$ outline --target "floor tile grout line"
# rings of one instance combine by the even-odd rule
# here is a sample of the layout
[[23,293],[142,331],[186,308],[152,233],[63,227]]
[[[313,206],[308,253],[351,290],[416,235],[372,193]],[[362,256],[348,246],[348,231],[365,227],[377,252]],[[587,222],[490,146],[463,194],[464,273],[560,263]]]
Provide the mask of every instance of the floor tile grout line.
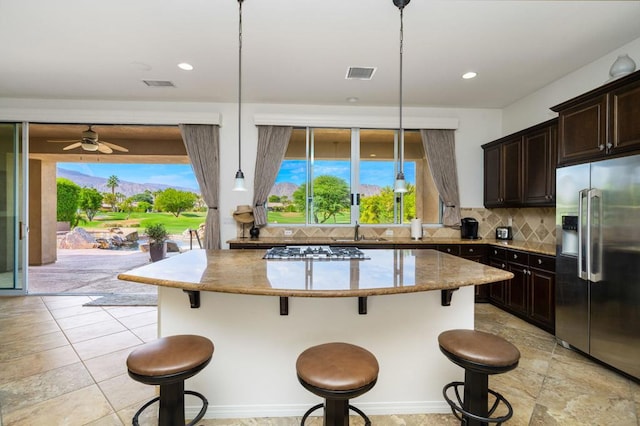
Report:
[[[91,378],[93,383],[102,395],[109,406],[111,412],[117,415],[115,408],[101,387],[89,368],[85,362],[89,360],[83,360],[73,343],[71,343],[65,331],[60,326],[55,317],[54,316],[54,320],[62,332],[69,345],[74,352],[78,358],[83,367]],[[45,306],[49,309],[48,304],[47,306],[45,301]],[[104,310],[102,307],[99,308]]]

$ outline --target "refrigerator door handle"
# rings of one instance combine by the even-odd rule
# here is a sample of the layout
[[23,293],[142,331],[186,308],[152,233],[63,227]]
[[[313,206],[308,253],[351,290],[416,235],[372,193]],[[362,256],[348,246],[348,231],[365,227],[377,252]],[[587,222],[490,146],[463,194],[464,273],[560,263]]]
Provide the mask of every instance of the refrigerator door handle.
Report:
[[588,215],[589,219],[588,228],[588,251],[589,255],[587,260],[588,264],[588,279],[593,282],[600,282],[603,278],[602,274],[603,262],[603,240],[602,236],[603,204],[602,191],[593,187],[588,194]]
[[[588,244],[585,244],[585,229],[587,232],[586,241],[589,241],[588,228],[589,217],[588,212],[588,193],[589,189],[584,189],[579,191],[578,198],[578,245],[577,274],[579,278],[586,280],[588,279],[588,264],[589,266]],[[584,209],[585,205],[584,200],[587,199],[587,214],[585,215]]]

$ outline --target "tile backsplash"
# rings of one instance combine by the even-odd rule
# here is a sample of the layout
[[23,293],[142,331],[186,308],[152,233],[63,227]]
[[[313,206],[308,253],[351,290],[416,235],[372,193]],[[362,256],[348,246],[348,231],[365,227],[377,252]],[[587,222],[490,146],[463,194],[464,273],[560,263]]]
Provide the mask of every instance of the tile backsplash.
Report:
[[[507,226],[510,216],[512,220],[513,240],[536,243],[555,244],[556,240],[555,215],[555,208],[488,209],[482,208],[461,208],[461,217],[472,217],[478,220],[479,224],[478,236],[487,239],[495,238],[495,230],[497,226]],[[277,238],[331,237],[338,238],[349,238],[353,236],[353,226],[285,226],[279,225],[277,226],[267,226],[260,229],[260,237]],[[387,231],[392,232],[393,237],[410,237],[410,226],[375,226],[363,225],[358,232],[366,238],[371,239],[381,237],[389,237]],[[423,229],[425,238],[456,238],[460,236],[459,229],[424,225]],[[241,237],[241,228],[238,226],[238,237]]]

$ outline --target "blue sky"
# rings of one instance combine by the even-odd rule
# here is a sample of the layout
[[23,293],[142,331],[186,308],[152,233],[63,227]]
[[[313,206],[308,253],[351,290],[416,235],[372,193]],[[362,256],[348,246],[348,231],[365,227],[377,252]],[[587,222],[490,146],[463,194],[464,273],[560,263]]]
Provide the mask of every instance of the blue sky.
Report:
[[120,164],[98,163],[58,163],[57,167],[82,173],[90,176],[106,178],[112,175],[116,175],[121,180],[137,183],[149,183],[171,185],[192,189],[199,193],[198,185],[193,172],[191,165],[187,164]]
[[[360,182],[363,184],[371,184],[381,186],[392,186],[394,178],[394,166],[393,162],[373,161],[364,161],[360,163]],[[306,181],[306,160],[288,160],[283,163],[275,183],[291,182],[299,185]],[[349,162],[343,161],[317,161],[315,165],[314,177],[326,174],[338,176],[348,182],[350,178],[350,171]],[[415,184],[415,163],[407,161],[404,165],[405,180],[409,183]]]
[[[91,176],[106,178],[114,174],[121,180],[138,183],[149,183],[171,185],[192,189],[199,192],[198,185],[190,164],[122,164],[100,163],[57,163],[59,168],[75,171]],[[371,161],[363,161],[360,165],[360,183],[377,185],[382,187],[393,185],[394,171],[393,162]],[[306,162],[302,160],[288,160],[284,162],[275,183],[290,182],[298,185],[304,182],[306,178]],[[315,176],[326,174],[334,175],[342,178],[348,182],[350,174],[349,162],[344,161],[317,161],[315,165]],[[403,165],[407,182],[415,184],[415,163],[407,162]]]

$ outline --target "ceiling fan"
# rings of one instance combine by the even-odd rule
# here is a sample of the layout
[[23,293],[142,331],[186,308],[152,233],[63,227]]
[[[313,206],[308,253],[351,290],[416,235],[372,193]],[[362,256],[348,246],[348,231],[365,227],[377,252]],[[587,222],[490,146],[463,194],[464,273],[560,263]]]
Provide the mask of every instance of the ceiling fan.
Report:
[[87,130],[83,131],[81,135],[81,139],[71,140],[51,140],[48,142],[61,142],[66,143],[73,142],[62,149],[66,151],[80,147],[86,151],[93,152],[97,151],[101,153],[108,154],[112,153],[114,150],[122,152],[128,152],[128,149],[118,145],[108,142],[99,140],[98,132],[93,131],[91,124]]

